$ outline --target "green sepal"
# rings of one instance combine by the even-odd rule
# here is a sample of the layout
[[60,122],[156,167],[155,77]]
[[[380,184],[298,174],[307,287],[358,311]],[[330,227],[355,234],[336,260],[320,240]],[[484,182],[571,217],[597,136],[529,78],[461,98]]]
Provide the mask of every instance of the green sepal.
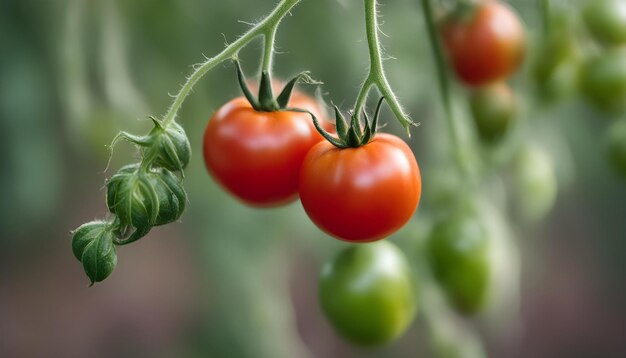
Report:
[[351,115],[351,121],[349,127],[346,128],[347,124],[344,117],[341,113],[337,106],[334,106],[335,112],[335,124],[337,132],[337,139],[322,128],[319,124],[314,115],[307,111],[299,110],[301,112],[307,112],[312,116],[315,127],[322,136],[333,145],[339,148],[359,147],[367,144],[375,137],[378,126],[378,120],[384,97],[381,97],[378,103],[371,122],[364,110],[363,112],[365,123],[363,130],[361,128],[360,121],[356,112]]
[[382,106],[383,103],[385,99],[386,98],[382,97],[378,101],[371,126],[372,132],[375,133],[378,129],[378,125],[380,113]]
[[187,195],[178,177],[165,168],[153,169],[145,169],[136,164],[124,167],[107,182],[107,205],[110,211],[118,216],[115,231],[118,237],[114,242],[119,245],[127,244],[135,241],[146,235],[152,227],[162,225],[176,221],[180,218],[186,207]]
[[344,138],[347,147],[358,147],[362,145],[362,143],[361,138],[354,126],[355,125],[351,125],[348,129],[346,138]]
[[287,109],[294,88],[298,81],[304,78],[309,83],[319,83],[314,81],[308,76],[308,72],[301,72],[293,78],[284,86],[279,95],[275,98],[273,93],[271,76],[269,72],[265,70],[261,72],[258,95],[258,98],[255,97],[246,83],[246,78],[238,59],[233,59],[236,65],[236,69],[238,81],[244,95],[250,104],[256,111],[273,112]]
[[122,167],[107,183],[107,204],[109,211],[117,216],[120,227],[131,227],[136,230],[127,241],[130,242],[135,241],[145,235],[155,225],[159,212],[159,198],[153,182],[147,172],[137,164]]
[[291,111],[295,112],[306,113],[310,115],[312,119],[315,128],[320,134],[324,138],[328,141],[335,146],[339,148],[345,148],[347,147],[344,142],[337,138],[335,138],[323,128],[321,126],[315,115],[311,112],[307,110],[296,108],[285,108],[284,111]]
[[124,139],[139,146],[147,146],[151,145],[151,139],[147,136],[140,136],[131,134],[127,132],[121,132],[119,133],[114,137],[110,146],[112,149],[119,140]]
[[94,221],[82,225],[72,233],[72,249],[75,256],[83,265],[84,271],[90,280],[92,285],[96,282],[100,282],[107,278],[115,268],[117,261],[116,249],[113,243],[114,235],[111,223],[104,221]]
[[242,69],[239,61],[235,59],[234,61],[236,65],[236,69],[238,81],[241,89],[244,95],[252,107],[257,111],[261,110],[259,103],[250,90],[246,82],[246,79]]
[[334,108],[335,112],[335,125],[337,133],[339,138],[345,138],[347,134],[347,124],[345,120],[338,107],[335,104]]
[[361,139],[363,134],[362,131],[358,114],[355,110],[355,112],[351,114],[351,122],[350,126],[354,131],[359,140]]
[[184,175],[183,169],[188,165],[191,155],[191,146],[185,131],[177,122],[172,122],[165,129],[159,121],[152,117],[155,126],[147,136],[151,145],[142,148],[142,156],[149,159],[153,166],[165,168],[172,171],[179,171]]
[[262,111],[275,111],[279,109],[279,105],[274,98],[272,87],[271,79],[269,73],[266,71],[262,71],[259,87],[258,100],[259,106]]
[[361,141],[364,143],[369,143],[373,136],[372,127],[369,122],[370,122],[368,117],[365,111],[363,111],[363,113],[365,125],[362,138]]
[[113,240],[116,245],[120,246],[132,243],[142,238],[148,234],[152,228],[152,226],[136,227],[129,225],[122,225],[118,223],[119,225],[114,231],[116,238]]
[[176,221],[180,218],[185,209],[187,198],[186,193],[179,179],[171,172],[165,169],[163,169],[158,172],[148,174],[153,184],[158,197],[159,209],[155,225],[156,226],[162,225]]
[[279,109],[285,109],[288,105],[291,95],[296,84],[302,77],[309,78],[307,72],[302,72],[297,75],[286,84],[277,98],[276,101]]
[[478,4],[470,0],[461,0],[463,1],[458,1],[453,9],[445,15],[443,19],[444,23],[449,23],[447,22],[456,23],[466,23],[471,21],[474,17],[478,9]]
[[373,138],[378,128],[378,122],[379,116],[383,101],[384,101],[384,97],[381,97],[378,102],[377,105],[372,122],[370,124],[369,118],[364,110],[363,113],[365,120],[365,132],[363,138],[363,143],[369,143]]

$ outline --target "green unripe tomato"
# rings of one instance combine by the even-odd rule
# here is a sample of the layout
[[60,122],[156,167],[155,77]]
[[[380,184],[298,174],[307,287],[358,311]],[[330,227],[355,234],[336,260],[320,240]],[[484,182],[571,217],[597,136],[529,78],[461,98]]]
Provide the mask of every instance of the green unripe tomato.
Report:
[[513,93],[506,83],[501,82],[479,88],[472,93],[470,99],[470,107],[477,130],[480,136],[484,141],[491,142],[498,141],[504,137],[514,118],[516,111],[516,101]]
[[558,191],[558,186],[556,176],[552,162],[548,154],[542,147],[535,145],[527,145],[521,149],[514,161],[514,168],[515,199],[514,201],[516,210],[523,220],[529,222],[537,221],[545,217],[553,207],[555,203]]
[[573,94],[577,88],[580,63],[580,51],[575,40],[571,17],[570,13],[564,9],[554,9],[551,15],[549,32],[538,39],[540,44],[536,50],[532,68],[532,72],[537,86],[540,100],[545,102],[556,101]]
[[356,344],[367,346],[379,345],[395,340],[405,332],[411,323],[416,311],[416,295],[410,267],[404,255],[395,245],[385,241],[350,246],[323,267],[319,282],[319,295],[321,306],[325,314],[338,333],[346,339]]
[[442,287],[451,304],[460,312],[466,314],[476,313],[484,307],[487,301],[490,283],[489,238],[486,230],[481,221],[470,212],[458,212],[447,217],[435,225],[428,242],[428,250],[429,260],[434,276]]
[[609,159],[615,170],[622,176],[626,177],[626,121],[621,120],[615,123],[609,128],[607,140]]
[[584,10],[583,14],[584,20],[590,32],[598,42],[611,46],[625,44],[626,42],[626,0],[590,0]]
[[599,109],[608,112],[619,112],[626,109],[626,49],[613,49],[605,52],[591,59],[585,65],[581,77],[581,84],[583,93],[590,102]]

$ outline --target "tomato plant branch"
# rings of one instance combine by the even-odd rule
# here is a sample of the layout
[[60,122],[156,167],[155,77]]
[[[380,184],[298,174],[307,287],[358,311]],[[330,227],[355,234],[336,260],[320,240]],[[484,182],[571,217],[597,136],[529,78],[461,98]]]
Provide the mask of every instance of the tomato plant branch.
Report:
[[275,41],[276,34],[279,22],[277,22],[274,26],[270,26],[267,30],[264,35],[264,53],[262,67],[262,71],[270,73],[272,68],[274,51]]
[[382,57],[382,49],[379,38],[379,31],[378,16],[376,8],[377,0],[365,0],[365,14],[366,32],[369,51],[370,62],[370,66],[368,74],[361,87],[354,106],[354,111],[359,117],[368,95],[369,91],[373,86],[377,87],[381,94],[386,100],[393,113],[410,135],[409,126],[416,125],[403,110],[385,75]]
[[[141,154],[141,162],[123,167],[111,178],[107,181],[107,206],[114,219],[108,221],[96,220],[82,225],[72,232],[72,248],[75,256],[81,263],[92,284],[103,280],[111,274],[117,263],[116,246],[125,245],[146,236],[153,227],[170,223],[178,220],[184,211],[187,195],[183,187],[184,169],[190,160],[191,150],[189,141],[184,130],[175,120],[176,114],[196,83],[208,72],[218,64],[224,61],[236,58],[239,51],[258,36],[264,36],[265,44],[265,52],[262,66],[268,73],[271,68],[276,30],[282,19],[300,0],[281,0],[272,12],[218,54],[196,67],[178,93],[163,120],[150,117],[155,127],[146,135],[139,136],[124,132],[119,133],[112,142],[111,149],[120,138],[126,140],[137,146]],[[177,177],[176,172],[180,173],[181,178]]]
[[434,18],[434,14],[431,0],[423,0],[421,1],[431,48],[434,55],[441,98],[445,113],[448,133],[452,143],[454,156],[458,166],[458,168],[462,175],[467,175],[470,171],[463,159],[463,150],[461,143],[459,132],[454,116],[451,99],[450,90],[450,83],[444,55],[441,43],[438,34]]
[[[265,35],[266,49],[269,45],[273,52],[273,43],[275,31],[284,16],[302,0],[282,0],[274,9],[271,13],[235,41],[222,50],[220,53],[208,59],[197,67],[193,73],[189,76],[179,92],[175,97],[173,102],[165,116],[163,122],[163,126],[167,127],[175,118],[184,101],[191,91],[194,85],[208,72],[218,64],[231,58],[236,56],[240,49],[246,45],[253,39],[261,35]],[[270,68],[272,54],[265,50],[263,68]]]

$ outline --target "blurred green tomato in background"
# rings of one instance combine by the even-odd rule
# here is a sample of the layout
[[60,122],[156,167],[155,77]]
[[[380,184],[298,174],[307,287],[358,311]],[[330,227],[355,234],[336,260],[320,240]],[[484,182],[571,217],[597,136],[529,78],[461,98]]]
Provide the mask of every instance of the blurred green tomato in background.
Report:
[[597,41],[606,45],[620,45],[626,43],[626,0],[590,0],[584,10],[583,14],[584,20],[590,32]]
[[549,30],[547,34],[541,34],[538,40],[538,45],[534,52],[535,56],[532,66],[532,71],[537,87],[540,99],[547,102],[556,101],[568,96],[576,91],[580,64],[580,54],[576,43],[571,21],[571,14],[563,9],[553,9],[549,23]]
[[479,88],[472,92],[470,99],[471,110],[476,127],[481,139],[487,142],[493,142],[498,141],[503,138],[506,134],[516,113],[516,102],[514,94],[508,85],[504,82],[500,82]]
[[625,119],[620,121],[616,122],[609,128],[607,142],[610,161],[616,171],[621,175],[626,178],[626,123]]
[[611,49],[596,56],[587,61],[583,69],[581,76],[581,84],[583,93],[590,102],[599,109],[608,112],[619,112],[626,109],[626,49]]
[[514,176],[513,189],[514,199],[512,200],[516,211],[523,221],[528,222],[535,222],[542,219],[550,212],[554,205],[556,200],[558,188],[557,181],[552,162],[547,152],[541,147],[532,144],[528,144],[521,149],[514,161],[514,165],[513,172]]
[[392,243],[385,241],[380,242],[350,246],[323,267],[319,284],[319,295],[322,308],[329,320],[340,335],[354,343],[367,346],[377,345],[393,341],[405,332],[413,320],[416,309],[416,294],[409,264],[403,253]]
[[490,240],[483,224],[477,217],[472,210],[460,210],[439,221],[433,228],[428,244],[428,251],[429,261],[435,277],[442,287],[452,305],[459,311],[465,314],[473,314],[485,306],[490,283],[490,271],[489,252]]

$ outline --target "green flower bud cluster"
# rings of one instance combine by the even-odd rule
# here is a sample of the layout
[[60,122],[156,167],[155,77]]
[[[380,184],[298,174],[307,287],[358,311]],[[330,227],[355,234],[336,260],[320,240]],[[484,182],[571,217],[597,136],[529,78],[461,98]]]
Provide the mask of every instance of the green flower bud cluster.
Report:
[[98,220],[82,225],[72,233],[73,237],[72,246],[74,254],[81,263],[92,284],[103,280],[111,274],[117,262],[116,247],[133,242],[145,236],[153,227],[177,221],[185,210],[187,195],[182,185],[182,181],[174,172],[180,172],[181,177],[191,155],[191,148],[185,132],[179,124],[173,122],[166,126],[153,117],[154,128],[145,136],[137,136],[124,132],[120,133],[113,141],[113,145],[120,139],[124,139],[138,146],[142,158],[141,162],[124,166],[106,182],[107,191],[106,204],[113,218],[107,221]]

